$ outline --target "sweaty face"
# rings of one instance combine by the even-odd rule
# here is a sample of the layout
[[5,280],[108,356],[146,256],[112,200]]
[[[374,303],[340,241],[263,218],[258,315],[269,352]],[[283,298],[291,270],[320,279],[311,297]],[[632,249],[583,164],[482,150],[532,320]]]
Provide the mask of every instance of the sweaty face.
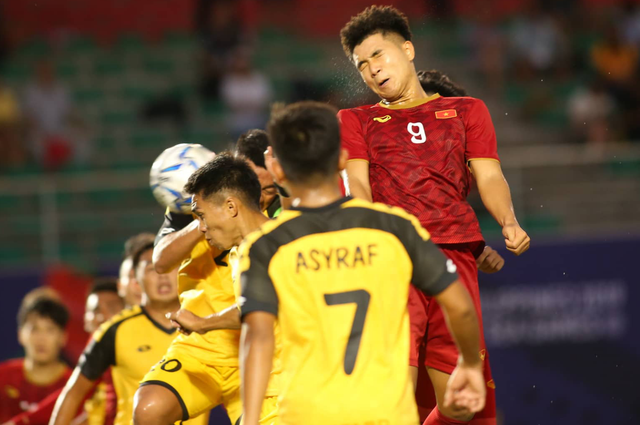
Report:
[[199,229],[204,235],[209,244],[221,250],[227,250],[235,246],[242,237],[237,225],[236,215],[226,200],[220,206],[208,199],[206,200],[198,195],[194,195],[193,199],[192,210],[199,220]]
[[109,291],[101,291],[89,295],[86,302],[84,322],[85,331],[89,333],[93,332],[103,323],[108,320],[124,308],[124,304],[121,298],[116,293]]
[[265,168],[256,166],[252,161],[248,161],[252,168],[255,173],[257,174],[261,187],[260,209],[263,211],[267,209],[270,204],[271,204],[278,193],[271,175]]
[[21,344],[25,350],[26,357],[33,360],[36,364],[45,364],[57,361],[61,350],[64,346],[66,341],[66,336],[64,331],[58,326],[50,318],[41,316],[36,313],[31,313],[27,318],[25,323],[19,331],[19,339]]
[[166,274],[158,274],[153,266],[152,257],[153,250],[149,249],[142,254],[136,270],[136,275],[142,290],[152,302],[171,302],[177,299],[178,295],[177,290],[177,283],[178,267]]
[[415,73],[413,62],[413,50],[410,42],[404,42],[400,36],[393,34],[384,35],[377,33],[366,38],[354,49],[352,58],[361,76],[369,88],[381,98],[390,102],[400,98],[410,84],[412,73]]

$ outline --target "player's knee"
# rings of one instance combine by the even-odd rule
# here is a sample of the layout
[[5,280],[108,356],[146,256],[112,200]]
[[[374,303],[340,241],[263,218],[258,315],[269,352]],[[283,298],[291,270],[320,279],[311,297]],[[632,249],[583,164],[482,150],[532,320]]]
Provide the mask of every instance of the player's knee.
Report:
[[176,412],[172,412],[172,407],[170,401],[152,388],[143,386],[138,389],[134,398],[133,421],[134,425],[160,425],[165,424],[169,425],[181,419],[180,417],[171,421],[172,416],[176,416]]

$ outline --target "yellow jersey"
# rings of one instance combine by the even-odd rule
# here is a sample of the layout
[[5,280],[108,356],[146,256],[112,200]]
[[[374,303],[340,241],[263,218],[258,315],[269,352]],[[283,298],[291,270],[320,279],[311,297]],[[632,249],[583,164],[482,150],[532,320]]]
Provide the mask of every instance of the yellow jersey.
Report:
[[242,317],[259,310],[277,315],[282,335],[282,358],[281,391],[279,397],[279,419],[282,424],[417,425],[419,420],[407,363],[409,356],[409,326],[407,303],[410,282],[430,296],[439,293],[457,279],[455,271],[415,218],[400,209],[348,198],[320,208],[295,208],[282,212],[278,219],[268,222],[246,238],[240,249],[240,264],[243,304]]
[[[220,252],[214,250],[202,236],[186,260],[180,266],[178,278],[178,291],[180,299],[181,308],[186,309],[201,317],[207,316],[221,311],[236,303],[228,255],[228,251]],[[215,330],[202,335],[194,332],[187,336],[180,334],[172,346],[178,350],[183,349],[191,356],[203,363],[213,366],[219,366],[238,367],[238,352],[240,334],[240,330]],[[163,237],[173,232],[180,230],[190,224],[195,219],[191,215],[171,213],[167,208],[164,222],[160,229],[156,238],[156,244]]]
[[114,425],[129,425],[132,419],[134,394],[138,388],[139,383],[151,367],[161,359],[176,335],[175,329],[168,329],[153,320],[146,312],[143,307],[135,306],[121,312],[102,325],[92,336],[78,363],[78,367],[83,375],[90,380],[94,381],[100,378],[110,366],[113,383],[117,398],[117,412]]
[[[280,328],[276,321],[274,328],[275,346],[274,351],[273,364],[266,392],[266,397],[278,396],[280,391],[280,377],[282,370],[281,353],[282,355],[282,342]],[[241,286],[239,276],[239,256],[237,247],[235,247],[230,250],[229,257],[230,263],[232,266],[232,273],[234,288],[238,307],[242,312]]]

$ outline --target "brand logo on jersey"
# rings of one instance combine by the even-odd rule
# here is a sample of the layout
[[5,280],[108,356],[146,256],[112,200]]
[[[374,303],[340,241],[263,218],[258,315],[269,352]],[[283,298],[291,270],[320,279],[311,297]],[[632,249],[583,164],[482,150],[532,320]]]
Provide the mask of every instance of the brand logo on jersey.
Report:
[[454,109],[448,109],[450,110],[436,111],[434,116],[438,119],[447,119],[457,117],[457,111]]
[[139,352],[145,352],[150,350],[152,348],[148,345],[142,345],[137,348],[138,353]]
[[388,115],[381,117],[377,117],[373,118],[373,120],[381,123],[384,123],[390,120],[391,120],[392,117],[389,115]]
[[6,385],[4,389],[8,397],[14,399],[18,398],[20,395],[20,393],[18,389],[10,385]]
[[451,259],[448,259],[446,262],[446,267],[448,272],[452,274],[455,273],[456,273],[457,269],[456,265],[454,263]]

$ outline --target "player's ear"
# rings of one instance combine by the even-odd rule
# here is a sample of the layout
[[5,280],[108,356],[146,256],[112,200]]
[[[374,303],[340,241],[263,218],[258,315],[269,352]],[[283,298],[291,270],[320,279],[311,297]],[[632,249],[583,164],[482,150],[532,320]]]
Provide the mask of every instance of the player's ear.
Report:
[[238,205],[237,201],[238,200],[233,197],[228,197],[225,202],[225,206],[226,206],[225,210],[230,217],[236,217],[238,214]]
[[285,181],[287,180],[286,176],[282,167],[277,158],[273,158],[271,166],[271,173],[274,180],[278,185],[283,186]]
[[347,168],[346,167],[349,158],[349,154],[347,150],[341,147],[340,152],[338,164],[338,171],[342,171]]
[[403,43],[402,48],[409,61],[413,61],[415,57],[415,48],[412,42],[407,40]]

